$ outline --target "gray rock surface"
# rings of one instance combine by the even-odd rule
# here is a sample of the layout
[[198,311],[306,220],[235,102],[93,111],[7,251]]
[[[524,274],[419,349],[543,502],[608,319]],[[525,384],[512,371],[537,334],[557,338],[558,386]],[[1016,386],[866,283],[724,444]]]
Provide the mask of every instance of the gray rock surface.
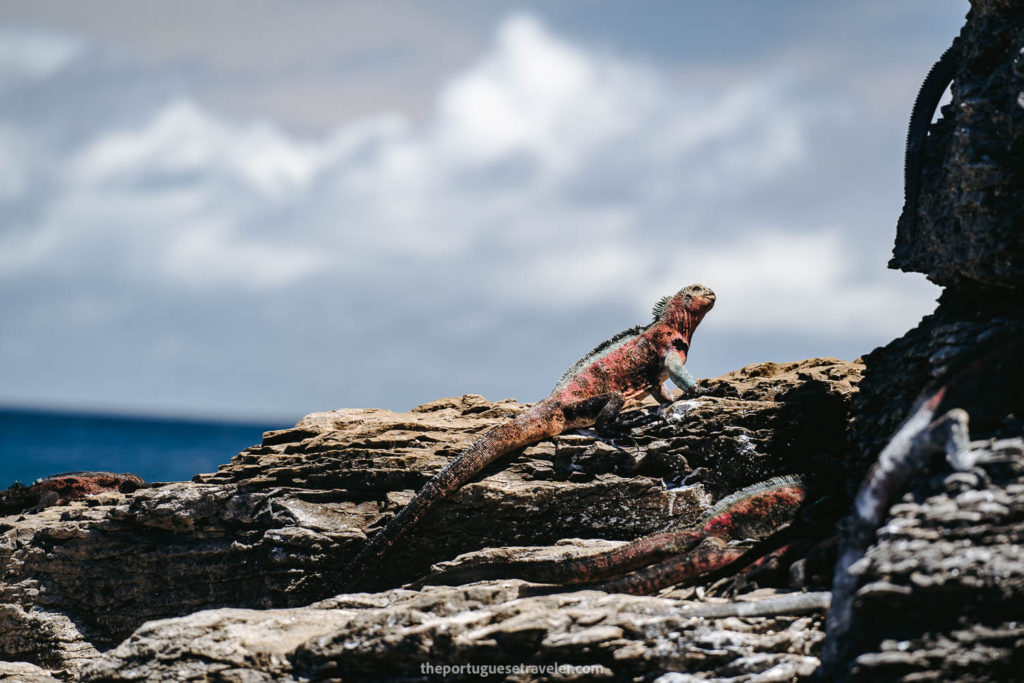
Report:
[[[287,610],[214,610],[148,624],[126,641],[86,668],[81,679],[89,681],[167,680],[261,680],[355,679],[418,680],[441,667],[528,667],[534,673],[511,680],[627,680],[683,670],[694,680],[781,681],[812,673],[818,662],[813,653],[822,636],[820,616],[707,619],[687,616],[688,601],[667,598],[612,595],[589,591],[517,599],[518,581],[482,582],[465,587],[432,587],[419,591],[394,590],[383,593],[340,596],[306,608]],[[479,680],[479,669],[456,668],[452,680]],[[546,673],[557,666],[565,667],[559,676]]]
[[853,571],[863,580],[857,595],[858,627],[853,634],[855,656],[847,673],[855,680],[906,680],[967,681],[1020,680],[1024,629],[1020,616],[1024,613],[1024,440],[1019,437],[1007,440],[974,443],[983,463],[976,472],[943,473],[922,477],[911,492],[890,510],[890,517],[878,533],[878,540]]
[[58,683],[62,680],[54,677],[46,669],[30,664],[23,662],[10,662],[0,661],[0,681],[7,683]]
[[[370,528],[378,526],[477,434],[522,409],[515,401],[490,402],[476,395],[438,400],[404,413],[375,410],[339,410],[307,416],[292,429],[266,433],[263,443],[244,451],[214,473],[127,494],[113,491],[23,514],[0,517],[0,649],[4,656],[74,678],[86,662],[135,634],[133,643],[155,632],[145,622],[198,613],[199,624],[217,608],[295,609],[335,595],[338,570],[360,549]],[[653,406],[625,413],[615,437],[587,432],[565,434],[498,463],[437,508],[378,572],[380,587],[398,586],[425,573],[431,564],[486,547],[549,544],[568,537],[621,541],[694,522],[714,498],[777,473],[841,471],[848,407],[860,374],[860,365],[834,359],[815,359],[796,363],[754,365],[705,383],[710,395],[676,403],[666,421],[652,414]],[[247,612],[263,625],[245,638],[276,647],[269,620]],[[193,670],[180,647],[163,653],[160,666]],[[385,625],[401,619],[406,602],[372,617]],[[453,600],[455,593],[429,593],[424,610],[443,609],[428,602]],[[159,680],[161,672],[133,659],[124,671],[143,671]],[[221,655],[199,648],[194,657],[220,667]],[[332,656],[308,654],[306,660],[325,666]],[[248,654],[240,650],[234,666],[247,671]],[[746,655],[729,649],[716,666]],[[512,611],[501,622],[515,628]],[[228,635],[210,632],[209,644]],[[331,634],[345,626],[333,623]]]

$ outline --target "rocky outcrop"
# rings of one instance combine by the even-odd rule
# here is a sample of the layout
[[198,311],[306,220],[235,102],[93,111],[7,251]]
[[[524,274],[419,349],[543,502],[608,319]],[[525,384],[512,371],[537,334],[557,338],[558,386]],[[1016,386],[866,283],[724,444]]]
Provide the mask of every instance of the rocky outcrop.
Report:
[[[854,488],[924,388],[979,357],[996,344],[1024,336],[1024,112],[1024,13],[1019,2],[975,0],[957,44],[958,58],[951,102],[931,129],[926,147],[918,219],[900,226],[892,266],[923,273],[945,288],[936,311],[904,336],[865,356],[866,372],[854,404],[849,481]],[[1006,402],[1002,415],[986,415],[966,405],[979,464],[972,472],[955,473],[939,459],[912,480],[901,503],[894,505],[874,544],[853,571],[858,581],[851,635],[830,674],[860,680],[1009,680],[1020,676],[1019,616],[1024,600],[1021,511],[1024,505],[1020,447],[1024,416],[1008,396],[987,397],[991,403]]]
[[926,274],[931,281],[955,291],[976,289],[1003,290],[1024,294],[1024,233],[1021,229],[1024,203],[1024,134],[1024,55],[1021,50],[1022,9],[1017,0],[972,0],[969,18],[957,41],[958,55],[950,104],[943,108],[943,117],[931,127],[925,153],[916,220],[899,226],[891,267]]
[[858,681],[901,680],[974,681],[1019,680],[1023,631],[1019,616],[1024,613],[1024,439],[1018,438],[973,444],[981,455],[981,467],[975,472],[927,474],[890,512],[890,517],[856,570],[863,583],[858,592],[858,623],[852,635],[849,675]]
[[[0,650],[5,658],[76,676],[87,662],[132,636],[89,675],[105,680],[153,665],[212,675],[230,664],[271,677],[331,666],[339,651],[352,652],[347,671],[370,671],[382,649],[412,636],[414,622],[399,618],[416,604],[425,625],[458,599],[460,589],[431,589],[423,594],[395,592],[303,607],[336,594],[336,574],[364,543],[367,535],[476,435],[524,408],[513,401],[489,402],[478,396],[437,400],[401,414],[382,410],[342,410],[310,415],[288,430],[267,433],[262,443],[239,454],[215,474],[127,493],[114,491],[0,520]],[[627,411],[605,436],[586,431],[561,435],[496,464],[437,508],[401,546],[400,561],[386,562],[377,579],[384,588],[420,577],[434,563],[483,547],[550,544],[562,538],[624,540],[693,522],[711,502],[731,490],[774,475],[805,472],[828,478],[840,471],[845,449],[844,428],[861,366],[834,358],[783,364],[761,363],[705,383],[707,396],[675,403],[664,420],[650,407]],[[451,623],[429,626],[431,647],[410,645],[407,662],[456,661],[460,652],[475,651],[482,662],[493,645],[464,643],[442,657],[437,644],[460,623],[484,630],[503,648],[529,635],[515,656],[523,656],[532,642],[543,660],[564,662],[573,640],[595,637],[588,624],[558,613],[579,598],[553,596],[498,609],[510,590],[493,583],[487,601],[444,615]],[[617,597],[604,603],[611,636],[599,647],[610,664],[622,657],[624,671],[650,660],[650,669],[687,658],[677,598],[645,603]],[[741,660],[737,666],[766,671],[781,662],[778,653],[800,655],[784,666],[806,668],[815,633],[775,636],[794,621],[763,621],[754,626],[735,620],[686,626],[684,632],[709,634],[691,657],[706,657],[708,672]],[[142,654],[170,637],[179,628],[219,627],[187,652],[144,665]],[[381,638],[352,646],[353,618]],[[227,658],[218,648],[237,637],[252,645]],[[266,668],[275,655],[283,659],[279,669]],[[641,629],[649,616],[662,626]],[[611,619],[620,609],[638,616]],[[160,668],[144,669],[160,679]]]
[[[952,294],[944,294],[936,310],[903,336],[863,356],[866,368],[860,391],[855,398],[850,433],[851,454],[847,482],[854,489],[882,448],[908,414],[914,401],[926,387],[948,375],[950,370],[977,356],[980,350],[1001,340],[1024,334],[1024,318],[1021,306],[996,294],[992,299],[981,294],[965,299]],[[1000,425],[986,425],[985,435],[997,437],[1019,434],[1013,421]]]
[[107,491],[131,492],[146,485],[144,481],[136,475],[128,473],[96,472],[73,472],[45,477],[27,486],[17,481],[0,494],[0,515],[8,515],[38,510],[51,505],[58,505]]
[[675,680],[705,680],[737,677],[747,681],[787,681],[813,672],[818,663],[813,654],[821,637],[821,614],[745,619],[688,617],[687,601],[676,598],[625,596],[586,591],[518,599],[517,581],[481,583],[459,588],[433,587],[418,591],[395,590],[384,593],[341,596],[299,610],[254,610],[220,609],[148,624],[123,643],[86,668],[81,679],[99,681],[160,680],[188,676],[193,679],[292,681],[328,678],[335,680],[378,678],[394,681],[438,679],[449,666],[449,680],[480,680],[480,672],[506,670],[495,680],[625,680],[656,677],[660,672],[687,671],[689,676]]

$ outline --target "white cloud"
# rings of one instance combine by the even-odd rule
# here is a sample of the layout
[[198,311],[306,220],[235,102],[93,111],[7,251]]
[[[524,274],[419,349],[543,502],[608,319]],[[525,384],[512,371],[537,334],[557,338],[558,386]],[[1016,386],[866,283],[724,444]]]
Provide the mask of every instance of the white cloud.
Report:
[[[62,194],[51,201],[48,228],[64,233],[68,243],[108,235],[112,244],[148,261],[148,256],[130,245],[148,239],[164,268],[138,268],[136,272],[177,277],[190,286],[272,286],[290,284],[319,273],[331,259],[340,266],[395,255],[425,259],[436,266],[438,259],[495,260],[486,248],[500,248],[501,271],[529,273],[557,296],[544,298],[547,305],[584,304],[624,293],[603,284],[644,263],[643,255],[626,256],[647,229],[633,204],[647,193],[668,212],[676,200],[670,188],[656,189],[676,168],[696,169],[689,184],[705,195],[763,182],[800,160],[799,112],[779,101],[781,90],[757,81],[730,91],[677,95],[651,69],[586,51],[557,39],[534,19],[520,15],[504,22],[492,51],[466,71],[453,77],[438,97],[435,113],[417,125],[388,113],[344,125],[327,138],[299,140],[265,122],[240,124],[221,119],[192,101],[170,101],[144,127],[102,134],[73,157]],[[595,172],[609,177],[626,199],[599,196],[602,188],[588,190]],[[500,277],[479,284],[497,298],[509,290]],[[279,222],[260,231],[256,224],[275,211]],[[565,267],[563,276],[553,263],[564,259],[590,264]],[[586,203],[571,197],[581,191],[595,193]],[[621,176],[614,171],[617,162],[628,168]]]
[[253,290],[266,290],[292,284],[320,271],[330,265],[328,258],[313,246],[295,245],[276,245],[251,241],[233,234],[229,227],[215,221],[181,225],[175,239],[168,246],[161,259],[164,273],[173,281],[195,288],[220,288],[240,285]]
[[150,124],[141,130],[117,133],[102,137],[80,154],[74,162],[74,173],[83,184],[134,182],[141,178],[157,178],[185,174],[220,174],[241,180],[265,197],[275,198],[293,194],[305,186],[319,169],[325,153],[320,147],[291,140],[272,125],[265,123],[237,126],[218,120],[191,102],[178,101],[168,104]]
[[82,41],[71,36],[55,33],[35,30],[0,28],[0,88],[24,80],[39,80],[51,77],[72,62],[84,47]]
[[[525,14],[504,22],[490,51],[446,83],[422,121],[387,112],[343,124],[327,137],[299,137],[267,121],[238,123],[180,95],[166,98],[143,123],[116,130],[100,127],[79,147],[63,150],[45,164],[32,157],[49,148],[0,116],[0,139],[20,139],[0,165],[0,201],[17,199],[37,185],[37,203],[0,227],[0,279],[9,285],[44,279],[74,283],[74,309],[103,311],[103,319],[140,314],[150,303],[99,305],[112,289],[127,300],[137,290],[196,307],[208,298],[226,312],[266,300],[267,316],[323,314],[322,293],[333,292],[350,314],[324,317],[322,336],[348,340],[371,318],[426,319],[440,330],[452,326],[477,331],[488,344],[507,332],[501,325],[516,312],[577,319],[592,310],[646,310],[657,297],[699,280],[720,294],[713,321],[719,330],[774,336],[871,337],[895,333],[928,305],[924,288],[898,283],[858,264],[857,221],[817,204],[791,180],[808,169],[816,132],[836,111],[800,95],[782,72],[756,68],[724,87],[704,80],[682,89],[654,67],[568,43]],[[30,49],[34,79],[56,74],[75,53],[44,41]],[[766,199],[781,198],[811,207],[795,226],[772,216]],[[388,345],[360,349],[363,366],[391,368]],[[301,341],[289,340],[281,359],[305,355]],[[409,369],[396,367],[381,382],[408,380]],[[28,183],[29,169],[50,169],[41,183]],[[163,337],[148,349],[169,348]],[[65,309],[46,298],[41,305]],[[5,60],[0,33],[0,69]]]
[[[749,229],[748,237],[725,248],[711,249],[697,244],[690,253],[688,273],[693,281],[712,284],[720,300],[714,314],[715,325],[726,330],[773,334],[885,335],[907,324],[907,312],[920,308],[926,287],[894,287],[895,274],[869,281],[858,280],[851,262],[852,247],[839,229],[831,229],[805,235],[791,234],[775,229]],[[667,278],[647,291],[645,301],[679,288],[678,281]]]
[[555,38],[542,25],[526,15],[507,20],[499,32],[495,50],[473,68],[457,77],[441,94],[438,109],[439,144],[459,162],[482,163],[521,153],[537,156],[550,166],[573,166],[590,147],[630,133],[657,94],[649,92],[651,73],[587,53]]

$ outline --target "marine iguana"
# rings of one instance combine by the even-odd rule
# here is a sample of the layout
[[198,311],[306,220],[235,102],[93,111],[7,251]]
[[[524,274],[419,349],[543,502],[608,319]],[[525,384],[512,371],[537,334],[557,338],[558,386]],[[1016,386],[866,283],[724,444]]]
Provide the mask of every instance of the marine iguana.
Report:
[[412,501],[377,534],[343,572],[342,583],[350,588],[368,565],[380,557],[436,504],[466,483],[486,466],[503,455],[574,428],[606,424],[619,412],[627,399],[639,399],[652,394],[663,406],[674,399],[663,384],[669,377],[686,394],[693,395],[699,392],[696,382],[684,367],[694,331],[717,298],[710,288],[697,284],[682,289],[674,295],[664,297],[654,305],[652,323],[624,330],[601,344],[570,368],[558,382],[549,396],[508,422],[495,427],[473,443],[428,482]]
[[145,481],[133,474],[98,471],[78,471],[52,475],[37,480],[29,487],[17,481],[6,489],[0,492],[0,515],[6,515],[37,512],[49,506],[62,504],[106,491],[118,491],[124,493],[129,493],[147,485]]
[[806,500],[806,481],[800,476],[784,476],[751,485],[724,498],[709,509],[697,523],[690,527],[651,535],[601,553],[549,560],[490,561],[438,567],[435,572],[411,584],[414,589],[426,585],[455,585],[496,578],[518,578],[535,582],[567,585],[584,584],[600,590],[637,594],[652,594],[659,590],[726,567],[744,556],[750,548],[739,542],[765,539],[794,522]]

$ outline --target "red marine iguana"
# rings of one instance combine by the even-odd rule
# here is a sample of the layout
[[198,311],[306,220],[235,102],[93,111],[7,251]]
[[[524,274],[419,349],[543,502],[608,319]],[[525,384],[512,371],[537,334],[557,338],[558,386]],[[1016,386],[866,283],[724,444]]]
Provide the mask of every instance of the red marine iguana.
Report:
[[638,594],[652,594],[661,589],[725,567],[741,559],[749,549],[742,541],[749,539],[765,539],[794,522],[806,500],[807,488],[803,478],[795,476],[773,478],[745,488],[724,498],[707,511],[698,523],[686,528],[654,534],[601,553],[549,560],[490,561],[440,566],[433,573],[411,584],[415,588],[425,585],[455,585],[496,578],[519,578],[534,582],[568,585],[588,584],[591,589]]
[[628,399],[639,399],[651,394],[663,405],[674,400],[663,384],[669,378],[688,395],[698,393],[697,383],[684,367],[694,330],[715,302],[715,294],[708,288],[696,283],[654,304],[652,323],[627,329],[604,342],[575,364],[562,376],[549,396],[512,420],[494,428],[473,443],[428,482],[410,503],[378,533],[344,571],[343,582],[349,586],[359,579],[366,567],[381,556],[429,510],[501,456],[574,428],[606,424],[613,419]]
[[80,471],[52,475],[39,479],[28,487],[17,481],[7,489],[0,492],[0,515],[6,515],[37,512],[52,505],[59,505],[107,491],[116,491],[128,493],[147,486],[146,482],[134,474],[96,471]]

